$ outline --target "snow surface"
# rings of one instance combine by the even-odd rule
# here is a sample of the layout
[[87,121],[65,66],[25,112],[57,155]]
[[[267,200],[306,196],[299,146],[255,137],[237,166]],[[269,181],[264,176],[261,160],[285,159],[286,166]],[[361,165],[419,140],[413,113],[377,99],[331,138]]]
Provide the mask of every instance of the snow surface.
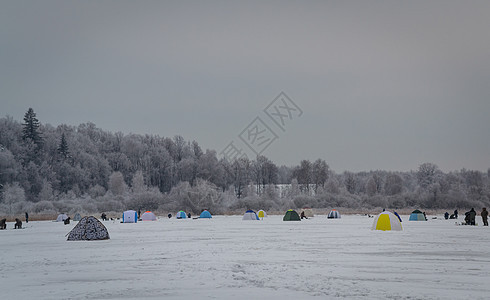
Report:
[[325,215],[298,222],[282,222],[282,216],[271,216],[259,221],[242,221],[242,216],[215,216],[211,219],[183,220],[160,218],[154,222],[139,222],[135,224],[122,224],[117,221],[104,221],[112,239],[104,241],[66,241],[66,235],[77,222],[68,225],[48,221],[27,223],[24,230],[12,230],[13,223],[8,223],[8,229],[0,232],[0,293],[3,299],[128,299],[132,298],[169,299],[203,298],[208,299],[282,299],[286,297],[301,299],[316,298],[321,299],[340,298],[357,299],[484,299],[490,297],[490,228],[482,226],[479,216],[479,226],[455,226],[455,220],[432,219],[426,222],[408,222],[408,216],[403,216],[403,231],[395,232],[371,231],[373,219],[368,217],[343,215],[341,219],[327,219]]

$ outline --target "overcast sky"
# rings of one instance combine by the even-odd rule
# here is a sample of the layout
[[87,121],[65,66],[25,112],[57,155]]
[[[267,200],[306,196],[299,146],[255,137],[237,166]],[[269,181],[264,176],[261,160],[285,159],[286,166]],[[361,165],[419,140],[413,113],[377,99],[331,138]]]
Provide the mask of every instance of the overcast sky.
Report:
[[[323,158],[336,172],[371,170],[416,170],[421,163],[433,162],[446,171],[464,168],[486,171],[490,166],[490,1],[245,1],[0,1],[0,116],[9,115],[20,121],[28,108],[32,107],[42,123],[75,125],[91,121],[104,130],[170,136],[181,135],[187,140],[196,140],[205,148],[221,151],[233,140],[236,147],[252,153],[238,136],[257,116],[278,136],[262,153],[278,164],[294,165],[305,159]],[[294,113],[282,130],[263,110],[283,91],[302,111],[301,117]]]

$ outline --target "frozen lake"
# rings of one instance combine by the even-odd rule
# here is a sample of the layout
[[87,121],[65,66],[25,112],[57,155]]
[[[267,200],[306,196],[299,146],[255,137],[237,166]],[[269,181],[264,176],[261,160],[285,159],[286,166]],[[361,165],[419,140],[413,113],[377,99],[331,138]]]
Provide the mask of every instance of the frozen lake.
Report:
[[330,220],[323,215],[298,222],[282,222],[282,216],[271,216],[261,221],[242,221],[240,216],[216,216],[212,219],[182,220],[160,218],[155,222],[139,222],[135,224],[124,224],[112,221],[103,222],[108,229],[111,239],[103,241],[67,241],[65,236],[77,222],[67,225],[49,221],[24,223],[25,230],[12,230],[13,223],[8,223],[8,230],[0,231],[0,266],[1,274],[0,287],[2,299],[133,299],[137,298],[170,299],[204,298],[209,299],[307,298],[432,299],[487,299],[490,295],[490,228],[481,226],[481,218],[477,216],[478,226],[456,226],[454,220],[432,219],[426,222],[408,222],[408,216],[402,216],[403,232],[371,231],[373,219],[365,216],[342,216],[342,219]]

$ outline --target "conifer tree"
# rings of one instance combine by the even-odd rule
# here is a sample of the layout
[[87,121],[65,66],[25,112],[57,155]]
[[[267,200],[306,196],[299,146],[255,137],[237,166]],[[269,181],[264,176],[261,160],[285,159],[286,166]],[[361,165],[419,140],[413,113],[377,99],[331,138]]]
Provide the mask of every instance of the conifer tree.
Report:
[[41,146],[42,142],[42,137],[40,132],[39,131],[40,123],[38,119],[36,118],[36,114],[33,110],[32,108],[29,108],[24,117],[23,132],[23,140],[26,141],[31,140],[39,147]]
[[59,146],[57,150],[60,155],[65,159],[69,157],[69,150],[68,145],[66,141],[65,135],[63,132],[62,134]]

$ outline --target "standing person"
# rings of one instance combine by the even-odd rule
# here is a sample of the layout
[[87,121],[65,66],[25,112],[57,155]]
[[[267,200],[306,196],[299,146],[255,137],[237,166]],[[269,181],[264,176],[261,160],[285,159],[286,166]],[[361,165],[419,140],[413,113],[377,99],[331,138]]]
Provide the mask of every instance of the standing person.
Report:
[[476,210],[475,212],[474,208],[471,208],[470,212],[469,210],[469,219],[470,225],[476,225],[475,220],[476,214]]
[[485,207],[483,209],[482,207],[481,215],[483,223],[483,226],[488,226],[488,212]]
[[458,213],[457,209],[455,210],[454,211],[454,215],[455,219],[458,219]]
[[29,213],[25,212],[25,220],[27,224],[28,222],[28,214]]
[[140,219],[141,215],[141,211],[139,208],[138,213],[138,219]]

